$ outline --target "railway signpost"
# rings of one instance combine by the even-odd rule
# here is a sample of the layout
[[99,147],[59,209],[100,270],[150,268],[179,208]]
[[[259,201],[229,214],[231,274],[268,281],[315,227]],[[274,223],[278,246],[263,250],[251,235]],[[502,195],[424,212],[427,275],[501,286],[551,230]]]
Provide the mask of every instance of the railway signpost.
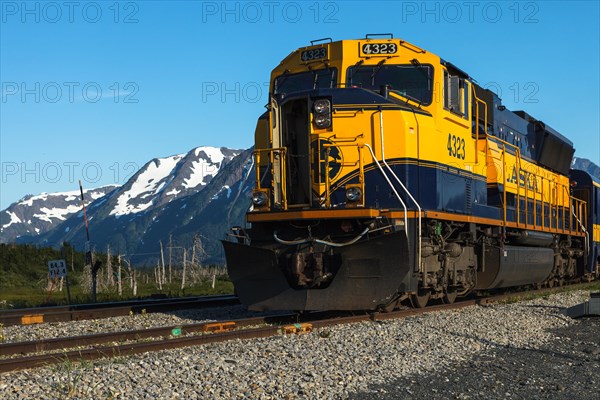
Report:
[[65,260],[61,259],[62,260],[54,260],[48,261],[48,269],[49,277],[52,279],[66,277],[67,275],[67,271],[66,264]]
[[49,297],[50,297],[55,281],[59,278],[64,279],[67,287],[67,298],[69,306],[71,302],[70,295],[70,288],[67,273],[67,269],[66,262],[63,258],[58,260],[51,260],[47,262],[48,268],[48,278],[52,281],[52,285],[50,289]]

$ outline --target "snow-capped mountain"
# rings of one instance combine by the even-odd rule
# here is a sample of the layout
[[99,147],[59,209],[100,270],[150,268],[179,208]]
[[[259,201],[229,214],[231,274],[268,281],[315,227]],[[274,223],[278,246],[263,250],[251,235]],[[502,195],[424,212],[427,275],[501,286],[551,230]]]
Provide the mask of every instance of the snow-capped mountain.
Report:
[[[76,190],[67,192],[51,193],[44,193],[37,195],[28,195],[11,205],[6,209],[0,212],[0,242],[5,243],[14,241],[19,237],[27,235],[35,235],[45,233],[82,209],[80,192]],[[115,184],[95,189],[84,189],[84,197],[87,205],[116,189]]]
[[[104,249],[110,244],[112,251],[137,257],[134,262],[150,262],[159,247],[159,242],[168,243],[170,235],[178,246],[191,246],[197,234],[203,238],[202,245],[208,259],[219,260],[222,252],[219,240],[228,229],[229,224],[240,224],[248,206],[254,175],[249,173],[251,159],[249,150],[233,150],[225,148],[199,147],[187,153],[155,159],[148,162],[124,184],[92,202],[87,209],[92,244],[97,248]],[[83,248],[86,236],[82,214],[78,213],[62,221],[47,232],[19,238],[18,241],[43,245],[59,246],[63,241],[67,241],[79,248]],[[247,182],[242,186],[240,182],[247,176]]]
[[226,164],[243,151],[224,148],[206,147],[198,147],[185,154],[153,159],[145,165],[111,197],[110,202],[111,209],[109,215],[118,217],[126,215],[131,215],[146,211],[154,207],[161,206],[178,198],[188,196],[202,190],[220,170]]

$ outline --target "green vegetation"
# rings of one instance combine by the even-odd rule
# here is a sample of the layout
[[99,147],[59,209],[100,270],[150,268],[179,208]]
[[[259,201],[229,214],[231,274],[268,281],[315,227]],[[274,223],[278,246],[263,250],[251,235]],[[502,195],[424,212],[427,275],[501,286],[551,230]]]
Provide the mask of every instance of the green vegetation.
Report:
[[600,291],[600,281],[593,281],[595,282],[586,283],[570,286],[559,287],[546,289],[541,292],[524,293],[520,295],[516,295],[503,300],[498,301],[497,303],[502,304],[509,304],[541,298],[548,299],[550,295],[555,294],[563,293],[582,290],[587,291]]
[[[90,278],[84,272],[85,256],[83,252],[75,251],[68,243],[64,243],[63,249],[59,250],[28,245],[0,244],[0,309],[31,307],[46,305],[64,305],[68,303],[66,283],[64,281],[60,292],[60,282],[49,283],[47,264],[48,260],[66,259],[72,304],[90,303],[92,299],[88,286]],[[98,273],[98,289],[97,302],[115,301],[154,296],[172,297],[223,294],[233,293],[233,285],[226,275],[223,267],[206,267],[187,264],[186,285],[181,289],[182,267],[173,266],[171,283],[168,283],[168,269],[165,277],[159,286],[155,269],[131,267],[124,261],[119,269],[119,258],[111,257],[112,275],[106,270],[107,260],[106,254],[98,254],[94,256],[104,264]],[[118,275],[120,269],[122,294],[118,290]],[[216,276],[214,288],[212,288],[212,275]]]
[[[0,288],[3,293],[6,289],[13,288],[31,288],[38,287],[46,279],[47,271],[47,261],[65,258],[70,268],[72,262],[74,268],[78,271],[82,271],[84,262],[84,254],[80,252],[76,252],[68,243],[64,243],[64,257],[60,251],[52,248],[39,248],[33,245],[0,244]],[[70,274],[72,283],[76,283],[77,274]]]

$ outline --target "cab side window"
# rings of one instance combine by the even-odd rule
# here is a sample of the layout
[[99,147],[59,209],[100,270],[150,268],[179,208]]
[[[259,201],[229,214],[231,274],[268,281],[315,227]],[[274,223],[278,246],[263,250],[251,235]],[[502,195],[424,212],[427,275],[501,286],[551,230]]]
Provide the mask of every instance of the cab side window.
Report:
[[469,119],[469,83],[459,76],[455,75],[451,75],[448,71],[444,70],[444,108],[455,114],[459,115],[466,119]]

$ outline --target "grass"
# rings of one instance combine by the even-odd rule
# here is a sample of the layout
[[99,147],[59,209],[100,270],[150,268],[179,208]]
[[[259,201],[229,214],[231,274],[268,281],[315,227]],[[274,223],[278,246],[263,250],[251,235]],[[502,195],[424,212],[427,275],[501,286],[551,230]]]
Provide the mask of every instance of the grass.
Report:
[[534,300],[539,298],[546,299],[552,294],[564,293],[568,292],[584,290],[585,291],[600,291],[600,281],[595,281],[589,283],[577,285],[578,286],[568,286],[557,288],[557,287],[545,290],[541,293],[528,293],[521,295],[516,295],[505,300],[499,301],[496,303],[503,304],[510,304],[522,301]]
[[[165,284],[160,291],[155,284],[138,284],[137,296],[133,296],[133,292],[127,285],[123,284],[123,295],[119,297],[116,287],[106,291],[98,291],[97,302],[105,302],[125,300],[148,297],[155,295],[170,297],[197,296],[227,294],[233,294],[233,285],[228,278],[217,278],[213,289],[211,280],[204,280],[199,283],[181,290],[180,283]],[[56,290],[49,296],[45,290],[39,288],[23,287],[11,288],[0,288],[0,309],[26,308],[30,307],[64,305],[68,305],[66,286],[61,293]],[[71,287],[71,304],[92,303],[91,295],[82,291],[79,286]]]

